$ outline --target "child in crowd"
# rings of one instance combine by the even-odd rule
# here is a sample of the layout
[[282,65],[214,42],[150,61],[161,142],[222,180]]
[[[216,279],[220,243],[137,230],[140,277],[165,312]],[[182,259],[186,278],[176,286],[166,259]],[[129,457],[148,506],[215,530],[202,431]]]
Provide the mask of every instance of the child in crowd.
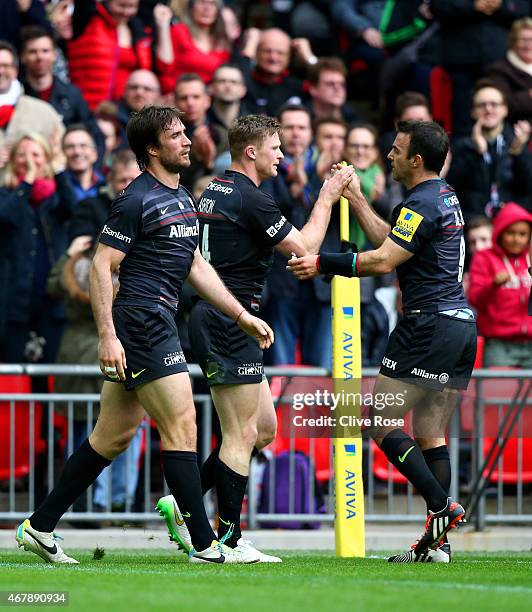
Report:
[[471,257],[478,251],[492,247],[492,227],[491,220],[484,216],[480,215],[471,219],[471,221],[467,224],[465,229],[467,250],[466,255],[466,271],[463,275],[463,286],[466,297],[469,295],[470,280],[469,269],[471,261]]
[[466,240],[468,252],[471,257],[478,251],[484,250],[492,247],[492,225],[491,220],[483,216],[476,216],[467,224],[466,233]]
[[471,262],[469,300],[477,310],[477,322],[479,334],[486,338],[484,357],[484,366],[506,366],[532,368],[532,318],[528,317],[527,307],[532,280],[528,270],[530,266],[529,248],[532,228],[532,215],[515,203],[507,203],[493,220],[493,244],[490,248],[476,252]]

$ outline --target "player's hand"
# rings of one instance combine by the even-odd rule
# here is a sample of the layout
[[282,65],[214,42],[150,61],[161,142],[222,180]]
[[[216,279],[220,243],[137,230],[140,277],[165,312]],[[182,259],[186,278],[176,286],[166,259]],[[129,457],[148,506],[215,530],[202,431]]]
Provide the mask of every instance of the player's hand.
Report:
[[319,198],[327,202],[332,205],[338,201],[343,192],[354,176],[356,176],[354,168],[351,166],[345,166],[335,165],[333,168],[333,173],[330,179],[325,181],[320,191]]
[[274,333],[267,323],[261,319],[252,315],[245,310],[238,319],[238,326],[249,335],[256,339],[261,349],[264,350],[270,347],[274,341]]
[[288,260],[286,269],[291,272],[300,280],[305,280],[313,278],[319,275],[316,263],[319,255],[307,255],[305,256]]
[[503,270],[496,273],[493,280],[494,280],[495,285],[499,286],[505,283],[509,280],[510,280],[510,276],[508,272],[505,270]]
[[125,370],[127,367],[125,353],[122,345],[119,339],[114,335],[108,335],[99,337],[99,363],[102,373],[112,379],[125,381]]
[[364,195],[362,194],[361,187],[360,177],[355,172],[352,177],[349,183],[345,187],[342,195],[348,199],[350,203],[356,203],[356,201],[361,199],[365,202],[366,201]]

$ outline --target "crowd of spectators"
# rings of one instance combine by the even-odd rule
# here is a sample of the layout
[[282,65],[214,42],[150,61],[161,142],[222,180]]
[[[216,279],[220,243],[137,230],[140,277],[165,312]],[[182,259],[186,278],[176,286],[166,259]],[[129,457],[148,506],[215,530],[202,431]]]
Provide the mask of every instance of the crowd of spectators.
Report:
[[[532,114],[532,1],[528,0],[419,0],[415,2],[372,0],[309,0],[263,3],[229,0],[3,0],[0,5],[0,362],[97,362],[96,339],[84,273],[113,197],[139,173],[124,132],[129,116],[147,104],[175,104],[183,111],[187,134],[192,141],[191,166],[182,172],[181,182],[198,196],[210,178],[229,166],[227,130],[236,117],[251,113],[275,115],[281,121],[284,158],[277,177],[262,185],[296,228],[305,224],[330,165],[345,159],[357,169],[366,199],[385,220],[404,195],[400,186],[392,181],[386,156],[393,141],[395,124],[401,120],[440,121],[451,137],[451,150],[442,175],[456,189],[466,223],[469,266],[463,279],[472,306],[479,311],[479,331],[488,338],[486,358],[489,365],[532,366],[532,318],[528,317],[525,304],[530,285],[528,248],[532,218],[532,162],[530,141]],[[331,366],[330,285],[322,279],[299,283],[289,274],[277,253],[266,286],[263,315],[275,330],[277,340],[267,356],[267,363]],[[389,331],[400,314],[400,299],[394,276],[362,281],[363,366],[379,366]],[[338,210],[334,212],[324,245],[329,250],[340,250]],[[350,239],[360,250],[370,246],[354,216],[350,224]]]
[[[509,201],[532,211],[532,162],[530,140],[532,113],[532,21],[530,0],[384,2],[377,0],[294,1],[257,5],[246,1],[200,0],[5,0],[0,9],[0,225],[3,237],[0,249],[0,359],[5,362],[66,360],[60,339],[72,323],[68,304],[58,287],[72,300],[65,277],[65,260],[92,250],[116,188],[134,176],[134,164],[124,130],[130,115],[147,104],[170,103],[180,107],[192,146],[190,167],[182,172],[182,183],[198,196],[209,177],[224,171],[230,163],[227,132],[234,119],[246,113],[277,115],[283,127],[283,159],[278,176],[262,185],[297,228],[305,224],[330,165],[344,159],[357,169],[366,198],[385,220],[405,194],[391,178],[386,157],[393,141],[395,124],[401,120],[439,120],[450,133],[452,148],[442,174],[457,191],[468,230],[488,232]],[[267,357],[268,363],[330,366],[330,285],[321,279],[298,284],[284,269],[284,263],[277,254],[266,287],[264,314],[275,330],[277,341]],[[378,366],[386,336],[401,310],[394,277],[362,280],[364,365]],[[370,247],[354,216],[350,222],[350,241],[362,249]],[[340,249],[336,210],[325,241],[327,249]],[[476,307],[478,260],[464,280]],[[520,340],[530,351],[531,327],[525,316]],[[518,276],[523,289],[528,290],[527,278]]]

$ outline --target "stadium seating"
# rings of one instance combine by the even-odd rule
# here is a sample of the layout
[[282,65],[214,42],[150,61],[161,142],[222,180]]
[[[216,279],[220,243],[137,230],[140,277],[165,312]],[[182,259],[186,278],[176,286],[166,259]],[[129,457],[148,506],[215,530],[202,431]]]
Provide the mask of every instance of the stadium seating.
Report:
[[[28,475],[30,471],[30,402],[15,402],[14,468],[14,478],[21,478]],[[11,413],[9,401],[1,401],[0,406],[0,481],[7,481],[10,477],[10,456],[11,446],[10,435],[11,429],[10,425]],[[26,375],[0,375],[0,393],[9,393],[18,394],[31,392],[31,378]],[[45,441],[40,437],[42,406],[36,401],[34,407],[33,425],[34,431],[34,458],[45,450]]]
[[[503,417],[506,413],[518,388],[518,381],[514,379],[491,379],[483,382],[482,391],[486,402],[490,402],[484,409],[484,455],[486,456],[496,437]],[[501,457],[490,477],[490,482],[498,482],[500,478],[504,484],[516,484],[519,479],[519,430],[517,424],[510,433],[510,437],[505,447]],[[523,437],[521,442],[522,452],[521,476],[523,483],[532,483],[532,438]],[[529,435],[532,430],[532,407],[524,407],[522,414],[523,424],[522,435]],[[507,370],[512,368],[489,368],[496,370]]]

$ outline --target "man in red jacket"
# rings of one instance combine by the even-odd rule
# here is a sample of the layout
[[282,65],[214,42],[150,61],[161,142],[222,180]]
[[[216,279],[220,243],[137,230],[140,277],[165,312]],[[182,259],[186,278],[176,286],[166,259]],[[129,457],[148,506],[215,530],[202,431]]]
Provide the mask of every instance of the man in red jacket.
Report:
[[523,208],[514,203],[508,203],[495,218],[493,224],[493,247],[476,253],[471,263],[469,301],[478,311],[477,325],[479,333],[486,338],[484,357],[484,366],[507,366],[532,368],[532,320],[528,315],[527,307],[532,280],[528,270],[530,266],[529,248],[532,226],[532,215]]

